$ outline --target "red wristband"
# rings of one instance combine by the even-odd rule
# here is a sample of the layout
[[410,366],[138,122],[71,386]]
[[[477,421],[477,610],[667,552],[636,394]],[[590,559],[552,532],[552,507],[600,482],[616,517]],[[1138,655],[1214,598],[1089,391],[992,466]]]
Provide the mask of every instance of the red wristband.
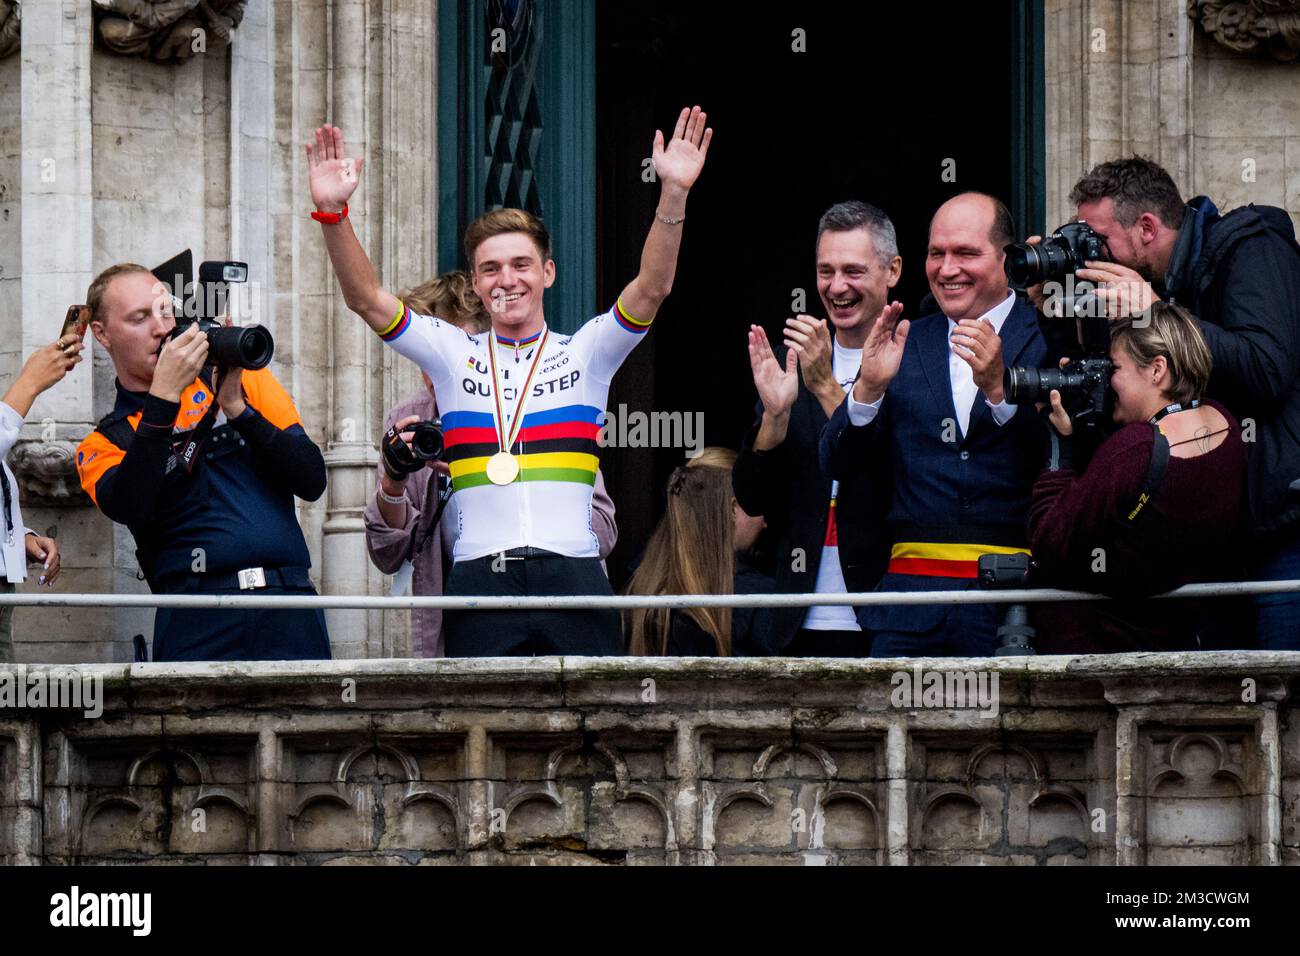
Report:
[[347,203],[345,202],[342,212],[338,213],[323,212],[318,210],[314,211],[310,214],[312,219],[324,224],[339,224],[347,217],[349,212]]

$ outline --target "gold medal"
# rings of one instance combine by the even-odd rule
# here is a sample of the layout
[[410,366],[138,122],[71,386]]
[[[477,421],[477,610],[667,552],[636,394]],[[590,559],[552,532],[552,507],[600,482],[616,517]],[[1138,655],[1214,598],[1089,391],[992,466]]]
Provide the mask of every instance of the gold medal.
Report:
[[519,465],[517,459],[510,452],[500,451],[488,459],[486,470],[487,476],[492,483],[498,485],[507,485],[514,481],[519,472]]
[[540,341],[535,350],[532,361],[519,392],[519,396],[512,416],[507,416],[502,405],[503,384],[497,367],[496,354],[497,344],[495,331],[490,332],[488,355],[494,384],[494,424],[500,450],[488,459],[485,471],[490,482],[499,486],[508,485],[516,480],[520,471],[520,462],[511,452],[521,431],[524,415],[524,406],[528,398],[533,377],[539,365],[550,331],[543,327]]

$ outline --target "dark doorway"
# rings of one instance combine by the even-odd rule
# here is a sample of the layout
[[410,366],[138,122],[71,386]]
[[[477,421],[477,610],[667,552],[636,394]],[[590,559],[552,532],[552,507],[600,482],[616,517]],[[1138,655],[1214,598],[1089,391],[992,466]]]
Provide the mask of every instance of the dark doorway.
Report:
[[[758,6],[662,0],[654,5],[603,3],[597,5],[597,299],[604,309],[637,271],[641,246],[658,197],[658,186],[641,178],[656,127],[669,132],[681,107],[697,103],[707,110],[715,136],[705,171],[690,200],[675,288],[648,336],[616,376],[609,407],[704,413],[706,443],[736,448],[753,419],[755,399],[745,345],[748,324],[763,324],[774,343],[792,309],[793,289],[805,290],[807,313],[825,317],[814,282],[814,237],[819,214],[836,201],[859,197],[888,211],[898,230],[905,271],[897,295],[912,317],[927,288],[922,264],[929,216],[941,201],[961,190],[978,189],[1011,199],[1017,162],[1017,77],[1025,45],[1016,3],[947,5],[903,4],[807,5],[785,11]],[[619,512],[620,543],[608,567],[618,588],[662,511],[666,478],[684,459],[682,449],[609,449],[602,463]],[[955,181],[943,180],[946,161],[954,164]],[[805,52],[794,51],[801,29]]]

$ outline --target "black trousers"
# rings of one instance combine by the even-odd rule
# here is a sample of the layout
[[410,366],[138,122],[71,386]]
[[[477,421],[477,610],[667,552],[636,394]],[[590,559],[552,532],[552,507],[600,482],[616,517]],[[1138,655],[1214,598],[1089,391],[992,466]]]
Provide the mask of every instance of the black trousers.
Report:
[[800,628],[782,654],[791,657],[830,657],[863,658],[871,656],[872,638],[870,632],[860,631],[817,630]]
[[[604,656],[625,654],[617,610],[543,611],[444,611],[445,654],[450,657],[557,655]],[[574,558],[558,555],[512,559],[493,555],[454,564],[445,582],[444,594],[460,596],[590,595],[611,596],[613,592],[598,558]]]
[[[323,611],[316,609],[216,609],[160,608],[156,611],[152,655],[152,661],[199,661],[232,660],[242,661],[331,659],[331,653]],[[300,580],[291,580],[288,584],[242,591],[235,587],[214,587],[196,574],[160,586],[161,593],[175,594],[316,595],[303,569]]]

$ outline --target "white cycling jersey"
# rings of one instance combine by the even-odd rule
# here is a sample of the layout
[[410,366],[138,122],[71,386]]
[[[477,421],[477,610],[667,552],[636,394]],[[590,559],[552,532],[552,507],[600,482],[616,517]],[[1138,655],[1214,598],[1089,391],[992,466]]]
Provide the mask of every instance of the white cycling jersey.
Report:
[[486,477],[487,460],[499,450],[494,417],[493,377],[487,352],[494,341],[507,429],[518,406],[518,392],[547,329],[519,341],[490,332],[472,336],[443,320],[415,313],[404,306],[381,338],[399,353],[417,363],[431,378],[445,435],[445,450],[457,503],[458,532],[452,560],[465,561],[527,545],[574,557],[599,557],[598,542],[591,525],[592,488],[598,464],[598,440],[612,377],[651,324],[631,318],[619,305],[589,321],[570,337],[550,333],[532,380],[519,434],[511,449],[519,464],[519,475],[508,485],[495,485]]

